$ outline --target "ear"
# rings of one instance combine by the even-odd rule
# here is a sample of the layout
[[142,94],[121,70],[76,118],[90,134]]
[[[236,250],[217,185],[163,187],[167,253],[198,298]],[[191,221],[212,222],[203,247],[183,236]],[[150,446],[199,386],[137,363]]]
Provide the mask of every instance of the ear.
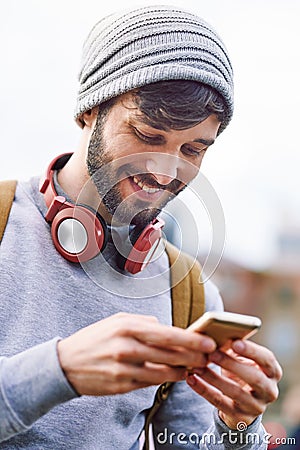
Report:
[[83,113],[80,119],[81,119],[81,123],[83,124],[83,128],[87,127],[93,129],[97,119],[99,107],[94,107],[94,108]]

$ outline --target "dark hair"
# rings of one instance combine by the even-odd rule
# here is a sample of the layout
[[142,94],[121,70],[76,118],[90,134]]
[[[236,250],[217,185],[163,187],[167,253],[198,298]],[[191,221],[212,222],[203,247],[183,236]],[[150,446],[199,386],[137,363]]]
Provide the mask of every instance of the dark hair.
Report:
[[225,115],[225,103],[221,95],[213,88],[205,84],[196,81],[184,80],[167,80],[143,86],[134,91],[134,100],[142,115],[142,120],[149,125],[166,131],[170,129],[186,129],[194,126],[206,119],[210,114],[216,114],[221,123],[224,119]]
[[[210,114],[216,114],[220,122],[223,122],[225,115],[225,103],[222,96],[213,88],[205,84],[199,82],[187,80],[167,80],[145,85],[133,91],[133,99],[141,114],[141,120],[152,127],[167,131],[171,129],[183,130],[194,126],[206,119]],[[106,101],[99,105],[99,117],[103,125],[110,108],[116,103],[116,97]]]

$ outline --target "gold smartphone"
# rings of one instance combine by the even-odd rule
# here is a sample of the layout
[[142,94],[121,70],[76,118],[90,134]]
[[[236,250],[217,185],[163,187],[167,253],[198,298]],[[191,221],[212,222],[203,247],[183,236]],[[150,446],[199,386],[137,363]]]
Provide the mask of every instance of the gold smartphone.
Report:
[[203,333],[213,338],[217,344],[218,347],[224,347],[225,344],[229,344],[232,340],[249,338],[255,334],[261,326],[261,320],[257,317],[253,316],[221,311],[220,312],[214,311],[205,313],[188,327],[187,330]]

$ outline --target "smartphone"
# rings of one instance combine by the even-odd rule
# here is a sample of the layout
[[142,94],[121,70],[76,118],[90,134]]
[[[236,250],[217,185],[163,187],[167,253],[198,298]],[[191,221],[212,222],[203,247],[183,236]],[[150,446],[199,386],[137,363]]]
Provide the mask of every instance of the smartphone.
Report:
[[218,347],[224,347],[225,345],[229,345],[232,340],[241,339],[246,339],[254,335],[259,329],[262,323],[258,317],[253,316],[221,311],[220,312],[214,311],[205,313],[188,327],[189,330],[205,334],[213,338],[217,344]]

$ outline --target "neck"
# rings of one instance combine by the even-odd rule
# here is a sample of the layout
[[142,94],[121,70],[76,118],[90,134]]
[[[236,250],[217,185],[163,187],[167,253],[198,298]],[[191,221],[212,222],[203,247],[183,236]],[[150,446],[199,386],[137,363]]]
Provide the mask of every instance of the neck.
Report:
[[98,212],[109,225],[111,222],[111,215],[110,215],[102,202],[97,190],[88,173],[85,153],[79,148],[71,157],[65,166],[59,171],[57,176],[58,182],[62,189],[74,203],[78,203],[88,205]]

